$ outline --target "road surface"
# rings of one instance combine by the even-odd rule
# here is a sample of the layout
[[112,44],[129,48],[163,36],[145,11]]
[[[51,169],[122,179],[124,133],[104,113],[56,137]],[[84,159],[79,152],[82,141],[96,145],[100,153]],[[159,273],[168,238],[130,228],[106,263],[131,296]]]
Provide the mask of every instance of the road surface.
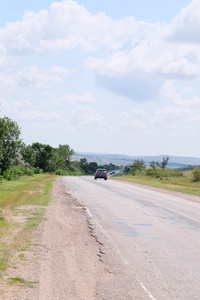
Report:
[[101,259],[107,264],[110,272],[114,277],[108,281],[99,283],[97,287],[99,298],[121,300],[131,299],[138,300],[200,300],[200,203],[192,201],[157,190],[145,188],[129,183],[112,180],[96,180],[90,177],[63,177],[62,180],[67,192],[74,196],[80,204],[84,206],[96,237],[102,244],[101,251],[102,255]]

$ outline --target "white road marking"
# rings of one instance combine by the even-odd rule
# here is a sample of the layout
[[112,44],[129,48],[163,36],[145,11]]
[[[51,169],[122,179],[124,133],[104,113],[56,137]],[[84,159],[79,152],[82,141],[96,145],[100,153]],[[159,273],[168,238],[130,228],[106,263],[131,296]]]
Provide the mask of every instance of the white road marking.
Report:
[[[151,300],[156,300],[150,293],[147,289],[142,283],[141,281],[140,284],[143,289],[147,294]],[[98,222],[97,224],[99,228],[100,228],[102,232],[104,232],[105,235],[107,235],[105,230],[104,229]],[[89,216],[92,218],[92,215],[90,211],[86,206],[85,209]],[[124,264],[127,265],[128,265],[128,262],[120,255],[122,260],[123,260]],[[120,252],[118,253],[120,254]]]
[[193,218],[187,215],[172,209],[165,207],[164,206],[159,204],[156,202],[149,200],[147,200],[147,201],[152,203],[162,208],[167,209],[167,210],[183,216],[199,223],[200,223],[200,220]]
[[184,214],[171,209],[168,209],[171,211],[183,216],[188,218],[199,223],[200,223],[200,220],[198,220],[189,216]]
[[142,282],[140,282],[140,284],[144,291],[146,292],[150,299],[155,300],[156,300],[150,293],[145,286],[144,286]]

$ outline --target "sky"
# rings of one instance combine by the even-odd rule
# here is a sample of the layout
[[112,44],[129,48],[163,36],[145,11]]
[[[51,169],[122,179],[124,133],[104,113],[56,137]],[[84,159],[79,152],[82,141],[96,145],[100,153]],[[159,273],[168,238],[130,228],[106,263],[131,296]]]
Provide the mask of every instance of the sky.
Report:
[[104,0],[98,1],[90,0],[62,1],[42,0],[38,1],[28,0],[7,0],[0,3],[0,117],[6,116],[18,123],[21,129],[21,138],[27,145],[38,142],[56,147],[67,144],[77,152],[124,154],[133,156],[152,155],[162,155],[200,157],[200,0],[123,0]]

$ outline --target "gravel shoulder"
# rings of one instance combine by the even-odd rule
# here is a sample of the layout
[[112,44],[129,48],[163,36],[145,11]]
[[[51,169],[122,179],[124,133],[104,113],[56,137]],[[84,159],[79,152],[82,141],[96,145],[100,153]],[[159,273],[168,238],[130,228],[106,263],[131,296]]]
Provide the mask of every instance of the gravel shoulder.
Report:
[[[9,268],[3,282],[0,285],[1,299],[18,300],[50,300],[63,299],[74,300],[78,299],[87,300],[99,299],[98,296],[97,287],[101,282],[108,281],[113,276],[108,272],[106,264],[101,261],[101,245],[95,237],[93,231],[83,207],[69,194],[65,190],[61,177],[58,177],[54,183],[52,191],[52,200],[47,209],[45,217],[45,221],[41,223],[39,227],[32,237],[31,250],[25,253],[26,258],[18,264],[13,262],[13,266]],[[8,284],[8,279],[11,278],[22,278],[24,282],[17,281],[15,284]]]

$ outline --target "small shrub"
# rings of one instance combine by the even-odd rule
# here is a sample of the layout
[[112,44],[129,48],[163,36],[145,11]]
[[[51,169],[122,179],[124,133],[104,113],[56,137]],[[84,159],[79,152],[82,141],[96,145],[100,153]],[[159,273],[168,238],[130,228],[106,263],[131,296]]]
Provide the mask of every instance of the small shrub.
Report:
[[155,169],[151,168],[150,168],[146,170],[146,175],[151,177],[158,178],[160,177],[160,173],[159,175],[160,171],[159,173],[160,170],[156,168]]
[[35,168],[34,169],[34,174],[39,174],[43,173],[43,170],[38,167],[37,167]]
[[4,179],[9,180],[7,181],[19,179],[19,177],[25,175],[32,176],[34,174],[33,170],[32,170],[28,168],[28,170],[25,166],[21,165],[19,166],[13,166],[8,169],[7,170],[3,172],[3,175]]
[[25,168],[24,175],[30,176],[33,176],[34,175],[34,171],[32,169],[28,168],[26,170]]
[[14,179],[18,179],[19,177],[17,170],[16,172],[16,167],[12,167],[3,172],[3,175],[4,179],[8,180],[9,181]]
[[193,181],[196,182],[200,181],[200,167],[198,166],[197,168],[196,166],[192,172],[193,177]]
[[61,169],[57,169],[55,172],[56,175],[63,175],[63,170]]
[[179,171],[171,169],[162,169],[154,168],[156,169],[150,168],[146,170],[146,175],[149,176],[156,178],[173,177],[180,177],[184,175]]

